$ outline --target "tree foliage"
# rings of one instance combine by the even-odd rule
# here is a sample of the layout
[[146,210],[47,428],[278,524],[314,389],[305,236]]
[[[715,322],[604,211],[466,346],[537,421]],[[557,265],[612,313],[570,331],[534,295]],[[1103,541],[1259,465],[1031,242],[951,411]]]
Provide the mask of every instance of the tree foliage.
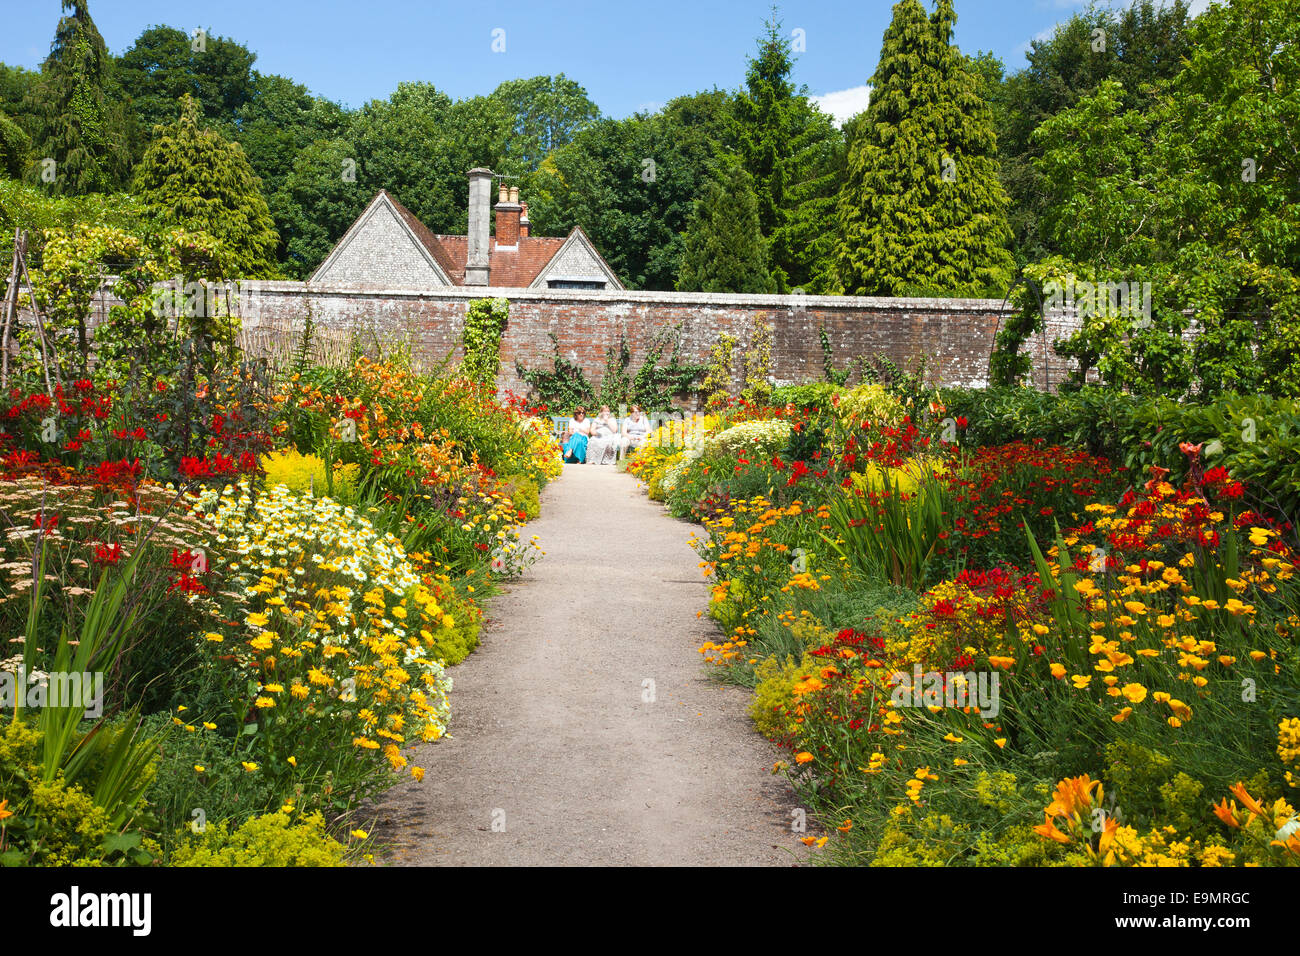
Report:
[[[113,62],[83,0],[63,0],[62,8],[70,14],[60,18],[50,53],[42,65],[40,76],[29,91],[28,106],[38,127],[34,136],[36,156],[54,160],[54,180],[47,185],[54,194],[78,194],[113,191],[124,184],[129,174],[132,128],[123,105],[123,97],[113,75]],[[41,163],[30,166],[29,179],[41,182],[45,168]]]
[[760,232],[759,203],[754,191],[754,177],[732,157],[724,157],[711,180],[706,184],[704,197],[699,201],[688,222],[677,288],[681,291],[752,293],[773,293],[777,289],[771,272],[768,245]]
[[901,0],[895,5],[871,86],[873,91],[866,116],[849,148],[847,177],[839,198],[837,240],[832,267],[834,290],[852,295],[978,295],[1004,292],[1012,277],[1012,260],[1007,248],[1011,236],[1005,218],[1007,200],[998,178],[991,110],[980,94],[982,85],[950,40],[955,15],[950,0],[939,0],[933,15],[928,17],[919,0]]
[[187,95],[182,98],[180,117],[172,125],[161,127],[137,168],[133,191],[162,219],[216,239],[216,256],[211,265],[213,277],[256,278],[276,275],[274,255],[278,239],[265,198],[240,146],[201,126],[198,101]]

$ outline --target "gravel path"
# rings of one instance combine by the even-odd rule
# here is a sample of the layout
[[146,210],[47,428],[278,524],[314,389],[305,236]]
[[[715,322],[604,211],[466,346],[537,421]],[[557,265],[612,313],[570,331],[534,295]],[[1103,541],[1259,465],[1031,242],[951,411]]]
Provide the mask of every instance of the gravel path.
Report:
[[419,749],[415,762],[427,770],[423,783],[408,782],[387,793],[378,807],[375,836],[393,848],[386,862],[402,865],[790,865],[806,860],[807,851],[789,825],[796,799],[783,779],[767,772],[780,753],[752,729],[746,710],[750,692],[708,680],[697,647],[715,633],[710,619],[696,617],[708,600],[696,553],[686,543],[694,526],[673,519],[636,489],[636,480],[609,467],[572,465],[543,492],[542,517],[529,526],[547,555],[527,575],[489,603],[481,646],[453,670],[451,737]]

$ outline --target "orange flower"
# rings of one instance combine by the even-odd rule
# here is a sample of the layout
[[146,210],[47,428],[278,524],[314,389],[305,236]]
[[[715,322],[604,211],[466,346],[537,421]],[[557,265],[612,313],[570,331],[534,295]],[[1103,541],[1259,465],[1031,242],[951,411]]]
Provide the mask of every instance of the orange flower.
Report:
[[1059,843],[1066,844],[1070,843],[1070,837],[1059,830],[1055,825],[1051,817],[1047,817],[1042,825],[1033,827],[1034,832],[1046,838],[1051,839]]
[[801,764],[805,764],[814,760],[814,755],[805,751],[797,754],[795,758],[797,763]]
[[1236,829],[1241,826],[1237,818],[1235,802],[1230,806],[1226,797],[1218,804],[1213,805],[1213,809],[1215,814],[1223,823],[1232,828]]
[[1259,816],[1266,816],[1265,812],[1258,802],[1247,792],[1242,782],[1238,782],[1229,788],[1230,792],[1241,801],[1249,811]]

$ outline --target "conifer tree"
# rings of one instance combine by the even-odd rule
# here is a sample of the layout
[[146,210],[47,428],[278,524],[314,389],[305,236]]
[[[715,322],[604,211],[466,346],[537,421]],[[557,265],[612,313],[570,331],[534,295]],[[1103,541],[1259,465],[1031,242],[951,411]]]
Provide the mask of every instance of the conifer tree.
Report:
[[780,291],[808,285],[821,260],[829,253],[828,243],[816,241],[832,232],[834,225],[834,201],[843,172],[843,137],[827,117],[808,101],[805,87],[796,87],[791,77],[794,64],[792,44],[774,10],[759,39],[757,55],[749,60],[745,85],[736,99],[736,146],[747,170],[754,176],[761,234],[770,240],[773,276]]
[[734,157],[726,156],[720,162],[716,173],[706,184],[704,197],[698,201],[689,219],[685,239],[685,247],[677,285],[679,291],[754,293],[774,293],[777,287],[770,270],[768,249],[759,227],[759,204],[755,195],[753,178]]
[[241,147],[222,138],[215,130],[201,128],[199,103],[187,94],[182,99],[181,115],[173,125],[155,127],[153,140],[136,170],[134,190],[141,200],[164,218],[189,230],[209,235],[219,244],[215,271],[223,278],[250,278],[274,276],[278,238],[266,199]]
[[839,198],[837,240],[832,267],[832,286],[837,293],[874,295],[975,295],[1003,293],[1013,277],[1006,195],[999,181],[992,111],[980,95],[979,81],[950,40],[956,16],[950,0],[937,0],[935,13],[928,17],[919,0],[899,0],[885,35],[867,113],[849,147],[847,177]]
[[[28,106],[39,119],[40,131],[35,137],[35,157],[54,159],[54,181],[47,186],[52,193],[73,195],[117,190],[129,176],[131,127],[124,109],[124,98],[112,77],[112,60],[83,0],[63,0],[62,7],[72,15],[60,17],[50,54],[42,65],[40,77],[31,91]],[[44,166],[38,163],[30,169],[33,180],[40,181]]]

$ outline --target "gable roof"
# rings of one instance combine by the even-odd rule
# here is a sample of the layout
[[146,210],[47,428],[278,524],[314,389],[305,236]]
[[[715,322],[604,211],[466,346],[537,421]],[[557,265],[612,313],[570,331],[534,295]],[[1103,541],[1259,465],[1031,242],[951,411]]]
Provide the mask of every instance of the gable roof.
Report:
[[[498,247],[494,236],[489,241],[489,287],[508,288],[545,288],[548,278],[595,278],[587,273],[576,276],[561,276],[557,270],[558,263],[572,262],[574,255],[587,260],[587,266],[593,265],[611,289],[622,290],[624,286],[597,250],[581,227],[575,226],[567,237],[520,236],[515,247]],[[434,272],[438,280],[447,285],[464,286],[469,237],[434,234],[409,210],[387,191],[381,189],[308,280],[313,283],[327,274],[381,208],[390,210]]]
[[453,282],[448,269],[449,262],[433,240],[433,234],[405,207],[382,188],[367,207],[338,242],[330,253],[308,280],[314,282],[327,273],[343,255],[372,219],[383,209],[392,213],[441,282],[447,285],[460,284]]
[[587,278],[586,274],[574,277],[559,275],[560,264],[566,261],[570,252],[577,252],[579,247],[603,275],[611,289],[623,291],[624,287],[612,269],[599,253],[581,226],[575,226],[540,271],[536,274],[528,285],[529,288],[544,288],[548,279],[571,278]]

